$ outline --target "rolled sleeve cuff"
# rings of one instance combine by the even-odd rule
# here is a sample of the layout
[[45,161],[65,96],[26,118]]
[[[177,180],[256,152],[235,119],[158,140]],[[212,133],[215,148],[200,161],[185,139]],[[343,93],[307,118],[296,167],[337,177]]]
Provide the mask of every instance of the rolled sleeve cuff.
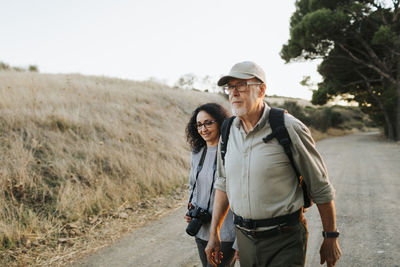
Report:
[[235,238],[234,242],[232,246],[232,247],[234,250],[238,250],[237,239]]
[[218,177],[215,182],[214,187],[215,188],[220,190],[224,192],[226,192],[226,178],[222,177]]
[[335,191],[332,185],[330,184],[317,191],[319,192],[313,192],[312,197],[313,201],[317,204],[322,204],[327,203],[335,199]]

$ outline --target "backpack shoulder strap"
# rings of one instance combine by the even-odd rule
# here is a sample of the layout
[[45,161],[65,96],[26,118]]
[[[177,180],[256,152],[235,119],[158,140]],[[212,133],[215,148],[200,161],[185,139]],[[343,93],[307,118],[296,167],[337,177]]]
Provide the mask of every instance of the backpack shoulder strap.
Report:
[[225,164],[225,158],[227,147],[227,143],[229,138],[230,130],[232,123],[235,118],[235,115],[224,120],[221,127],[221,156],[223,163],[224,166]]
[[266,143],[275,138],[277,139],[279,143],[283,148],[289,159],[296,173],[297,177],[301,176],[295,165],[290,145],[292,143],[288,132],[285,126],[284,121],[284,115],[286,111],[282,109],[278,108],[271,108],[269,115],[269,121],[272,131],[273,132],[266,137],[262,139]]
[[291,145],[291,140],[288,132],[285,126],[284,121],[284,114],[286,111],[282,109],[278,108],[271,108],[269,114],[269,121],[272,131],[273,132],[262,140],[266,143],[274,138],[276,138],[281,145],[282,145],[284,149],[286,154],[291,154],[290,143]]
[[286,127],[284,123],[284,115],[286,112],[285,110],[277,108],[271,108],[269,115],[269,121],[272,131],[273,132],[266,137],[262,139],[266,143],[275,138],[277,139],[279,143],[284,149],[285,153],[288,157],[298,179],[299,186],[303,187],[304,199],[304,208],[311,206],[311,201],[308,195],[308,191],[302,177],[295,164],[292,152],[291,147],[290,147],[292,143],[288,132]]

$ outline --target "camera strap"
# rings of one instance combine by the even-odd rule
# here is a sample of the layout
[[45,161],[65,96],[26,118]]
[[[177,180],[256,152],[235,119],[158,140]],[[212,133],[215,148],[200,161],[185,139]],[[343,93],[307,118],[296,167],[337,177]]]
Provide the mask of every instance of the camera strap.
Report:
[[[192,200],[195,188],[196,188],[197,181],[199,174],[202,169],[207,152],[207,146],[205,146],[202,153],[201,158],[197,167],[196,173],[195,180],[191,194],[189,200],[188,204],[188,208],[190,208],[189,206]],[[211,184],[209,200],[208,199],[207,212],[209,209],[210,203],[215,179],[215,175],[217,167],[217,153],[219,152],[216,152],[216,153],[213,166],[213,179]]]
[[219,152],[216,152],[216,153],[213,166],[213,177],[212,175],[213,179],[211,184],[210,193],[210,194],[207,206],[207,211],[209,211],[209,208],[211,200],[212,193],[215,180],[215,175],[217,167],[217,153]]

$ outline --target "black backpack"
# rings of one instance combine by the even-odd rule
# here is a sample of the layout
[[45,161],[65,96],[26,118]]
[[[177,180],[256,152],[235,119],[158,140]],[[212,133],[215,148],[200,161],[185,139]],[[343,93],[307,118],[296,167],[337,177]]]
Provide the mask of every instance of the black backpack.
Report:
[[[292,143],[287,129],[284,124],[284,116],[285,110],[277,108],[271,108],[269,115],[269,119],[270,125],[272,129],[272,133],[264,138],[262,140],[266,143],[275,138],[276,138],[284,150],[289,159],[298,179],[299,186],[301,186],[303,190],[304,204],[304,209],[308,208],[313,204],[312,200],[309,195],[307,187],[304,181],[302,176],[295,165],[292,152],[290,147],[291,143]],[[236,116],[232,116],[224,121],[221,127],[221,157],[225,167],[225,158],[231,125],[235,117]]]

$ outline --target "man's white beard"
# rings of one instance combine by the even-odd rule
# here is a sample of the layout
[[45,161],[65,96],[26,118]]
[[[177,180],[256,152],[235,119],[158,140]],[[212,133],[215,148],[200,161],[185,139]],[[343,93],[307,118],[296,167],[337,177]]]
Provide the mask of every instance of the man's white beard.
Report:
[[[232,114],[239,117],[247,115],[248,111],[249,111],[246,106],[243,106],[239,108],[235,108],[234,106],[231,106]],[[257,100],[257,92],[254,90],[250,90],[250,94],[249,96],[252,100],[252,101],[256,102]],[[231,101],[232,102],[237,99],[233,98]]]
[[233,107],[231,108],[232,112],[233,115],[238,117],[243,116],[247,114],[247,108],[245,107],[237,108]]

